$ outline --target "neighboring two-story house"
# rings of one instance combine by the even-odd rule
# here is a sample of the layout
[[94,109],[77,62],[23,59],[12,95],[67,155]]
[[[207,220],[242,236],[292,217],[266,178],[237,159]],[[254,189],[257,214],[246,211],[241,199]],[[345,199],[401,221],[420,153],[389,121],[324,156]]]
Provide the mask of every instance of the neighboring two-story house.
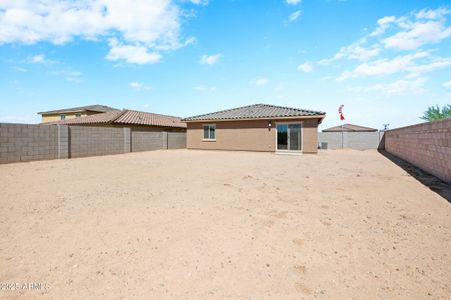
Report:
[[42,112],[37,113],[42,116],[41,123],[53,122],[62,120],[66,120],[78,118],[92,115],[117,110],[117,109],[108,106],[102,105],[92,105],[88,106],[84,106],[48,111]]

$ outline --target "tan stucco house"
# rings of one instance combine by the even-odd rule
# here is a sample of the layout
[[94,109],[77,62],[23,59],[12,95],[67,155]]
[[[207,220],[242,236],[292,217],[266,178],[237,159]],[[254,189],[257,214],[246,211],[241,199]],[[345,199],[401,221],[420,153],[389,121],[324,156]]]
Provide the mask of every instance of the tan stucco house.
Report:
[[116,110],[116,109],[108,106],[95,104],[97,105],[82,106],[78,107],[67,108],[61,109],[48,111],[38,112],[41,116],[41,122],[43,123],[74,119],[84,117]]
[[317,132],[318,126],[326,116],[324,112],[262,104],[255,104],[186,118],[181,121],[187,122],[187,149],[235,150],[279,152],[286,153],[317,153],[318,141]]

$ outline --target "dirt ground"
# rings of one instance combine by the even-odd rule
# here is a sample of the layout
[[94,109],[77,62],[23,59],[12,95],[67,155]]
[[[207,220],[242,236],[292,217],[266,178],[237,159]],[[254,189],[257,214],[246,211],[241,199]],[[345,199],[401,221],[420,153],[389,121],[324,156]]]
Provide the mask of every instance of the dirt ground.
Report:
[[9,299],[312,299],[449,299],[451,295],[451,204],[376,151],[329,150],[315,155],[292,156],[261,153],[182,150],[169,150],[109,156],[0,165],[0,299]]

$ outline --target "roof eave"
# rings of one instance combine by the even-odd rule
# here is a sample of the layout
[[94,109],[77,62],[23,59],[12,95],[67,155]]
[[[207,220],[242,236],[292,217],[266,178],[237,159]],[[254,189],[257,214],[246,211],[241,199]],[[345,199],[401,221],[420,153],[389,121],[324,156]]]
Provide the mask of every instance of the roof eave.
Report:
[[81,110],[72,110],[58,111],[54,111],[40,112],[36,113],[41,115],[48,114],[58,114],[71,113],[75,113],[89,111],[91,111],[98,112],[94,110],[88,110],[85,109]]
[[324,118],[325,118],[326,114],[321,114],[323,115],[302,116],[292,116],[286,117],[280,116],[268,117],[246,118],[240,118],[218,119],[200,119],[196,120],[182,119],[182,122],[189,123],[208,122],[212,122],[233,121],[241,121],[262,120],[273,120],[286,119],[290,120],[297,119],[320,119],[319,123],[321,123]]

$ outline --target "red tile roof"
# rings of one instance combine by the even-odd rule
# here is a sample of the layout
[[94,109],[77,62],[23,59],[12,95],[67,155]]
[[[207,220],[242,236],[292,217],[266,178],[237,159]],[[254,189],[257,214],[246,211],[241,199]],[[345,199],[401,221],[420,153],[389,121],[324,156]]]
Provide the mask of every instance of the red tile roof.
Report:
[[186,128],[186,123],[181,122],[181,118],[177,117],[158,114],[124,109],[124,110],[111,111],[103,113],[73,119],[63,120],[46,124],[76,125],[93,124],[114,124],[135,125],[150,126],[171,127]]

